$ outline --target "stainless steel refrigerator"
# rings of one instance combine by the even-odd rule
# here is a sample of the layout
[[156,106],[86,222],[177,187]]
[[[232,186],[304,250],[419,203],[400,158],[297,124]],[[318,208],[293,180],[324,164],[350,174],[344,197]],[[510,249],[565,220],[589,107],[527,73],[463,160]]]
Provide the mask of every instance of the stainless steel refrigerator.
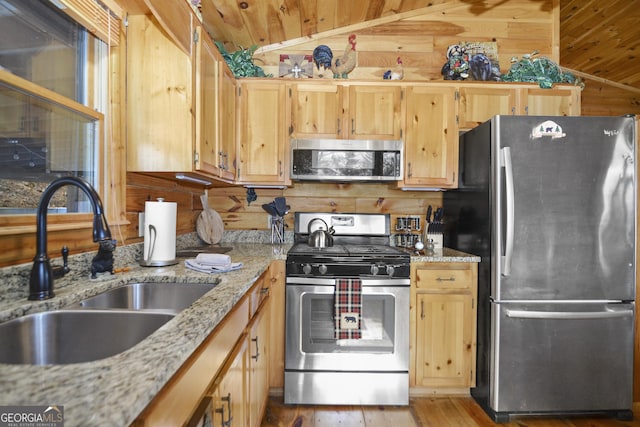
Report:
[[496,422],[506,422],[514,415],[603,413],[623,419],[631,419],[634,341],[636,210],[636,131],[634,117],[565,117],[495,116],[491,120],[460,136],[460,189],[444,192],[445,246],[481,256],[479,272],[477,385],[470,393]]

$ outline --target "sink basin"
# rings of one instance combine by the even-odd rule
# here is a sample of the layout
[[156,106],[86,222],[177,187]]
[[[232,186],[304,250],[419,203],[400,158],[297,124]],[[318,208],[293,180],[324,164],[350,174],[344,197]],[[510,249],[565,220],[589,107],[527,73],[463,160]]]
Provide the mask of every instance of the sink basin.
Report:
[[210,284],[160,283],[134,283],[109,290],[81,301],[69,307],[70,308],[111,309],[142,310],[157,310],[177,313],[186,308],[216,286],[218,283]]
[[28,315],[0,324],[0,363],[41,365],[78,363],[98,360],[118,354],[132,347],[150,335],[173,317],[171,313],[160,313],[128,311],[61,310]]

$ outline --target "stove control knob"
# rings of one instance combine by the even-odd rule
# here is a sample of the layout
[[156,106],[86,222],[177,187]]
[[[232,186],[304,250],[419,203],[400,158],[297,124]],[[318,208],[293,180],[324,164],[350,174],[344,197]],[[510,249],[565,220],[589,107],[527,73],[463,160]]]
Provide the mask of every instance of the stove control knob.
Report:
[[327,266],[323,264],[321,264],[318,268],[319,273],[323,275],[326,274],[327,270]]
[[391,265],[388,265],[386,268],[387,273],[389,277],[392,277],[395,271],[395,267]]
[[374,264],[372,264],[370,270],[371,274],[375,276],[376,275],[379,273],[379,269],[378,265]]
[[310,264],[306,264],[302,267],[304,274],[310,274],[312,269],[311,265]]

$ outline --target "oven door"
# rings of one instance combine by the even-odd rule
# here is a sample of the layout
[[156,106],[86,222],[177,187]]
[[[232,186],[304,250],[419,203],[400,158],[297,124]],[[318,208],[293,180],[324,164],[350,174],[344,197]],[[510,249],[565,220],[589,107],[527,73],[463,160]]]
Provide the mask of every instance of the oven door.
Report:
[[286,289],[286,341],[285,370],[367,371],[407,371],[409,363],[409,279],[362,279],[362,319],[361,323],[362,339],[336,339],[334,335],[334,305],[335,279],[302,279],[288,278]]

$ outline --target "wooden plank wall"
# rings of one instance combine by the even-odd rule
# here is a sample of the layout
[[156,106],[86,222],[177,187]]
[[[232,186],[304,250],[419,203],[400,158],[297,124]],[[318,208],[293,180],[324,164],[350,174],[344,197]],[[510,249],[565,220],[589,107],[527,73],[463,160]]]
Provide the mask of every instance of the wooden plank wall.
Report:
[[619,85],[608,84],[607,82],[594,79],[584,78],[585,83],[585,87],[582,92],[581,107],[581,113],[585,116],[612,116],[628,114],[640,115],[640,90],[631,88],[626,89]]
[[[252,202],[247,201],[247,188],[232,186],[207,189],[209,207],[216,210],[222,217],[226,230],[268,230],[268,215],[261,206],[273,201],[275,197],[285,196],[291,212],[285,217],[289,231],[293,229],[294,212],[299,211],[374,213],[390,213],[393,223],[398,216],[417,215],[424,218],[428,206],[432,205],[434,209],[442,205],[442,196],[440,192],[406,192],[394,188],[394,184],[361,184],[297,183],[293,186],[284,190],[276,189],[254,189],[258,199]],[[166,201],[174,201],[178,203],[177,230],[178,235],[195,231],[195,223],[202,209],[200,197],[205,191],[200,187],[190,187],[168,180],[141,174],[129,173],[127,191],[127,218],[130,222],[124,234],[127,242],[143,241],[138,236],[138,213],[144,211],[144,201],[164,197]]]
[[390,213],[393,221],[397,216],[414,215],[424,216],[429,205],[439,207],[442,203],[441,192],[406,192],[393,188],[394,184],[365,184],[361,183],[345,184],[317,183],[296,183],[291,187],[284,190],[262,189],[255,189],[257,200],[249,204],[246,199],[246,189],[234,187],[209,190],[209,206],[219,211],[224,221],[226,229],[267,229],[267,215],[261,204],[269,203],[279,196],[284,196],[291,207],[290,213],[286,217],[286,223],[292,231],[294,212],[332,212],[355,213]]
[[335,57],[342,55],[347,45],[348,34],[354,33],[357,37],[358,66],[348,77],[354,79],[382,79],[383,72],[396,66],[396,58],[400,56],[404,64],[405,80],[442,80],[441,69],[446,60],[447,46],[465,41],[497,42],[501,72],[509,71],[512,56],[521,57],[536,50],[542,55],[558,61],[558,37],[555,24],[559,9],[554,7],[555,0],[530,1],[526,0],[512,0],[508,2],[468,2],[448,1],[406,14],[404,19],[382,23],[376,26],[364,25],[328,32],[312,39],[300,39],[286,43],[267,46],[258,50],[254,56],[258,65],[262,66],[266,72],[278,77],[279,54],[311,54],[316,46],[324,44],[331,48]]

